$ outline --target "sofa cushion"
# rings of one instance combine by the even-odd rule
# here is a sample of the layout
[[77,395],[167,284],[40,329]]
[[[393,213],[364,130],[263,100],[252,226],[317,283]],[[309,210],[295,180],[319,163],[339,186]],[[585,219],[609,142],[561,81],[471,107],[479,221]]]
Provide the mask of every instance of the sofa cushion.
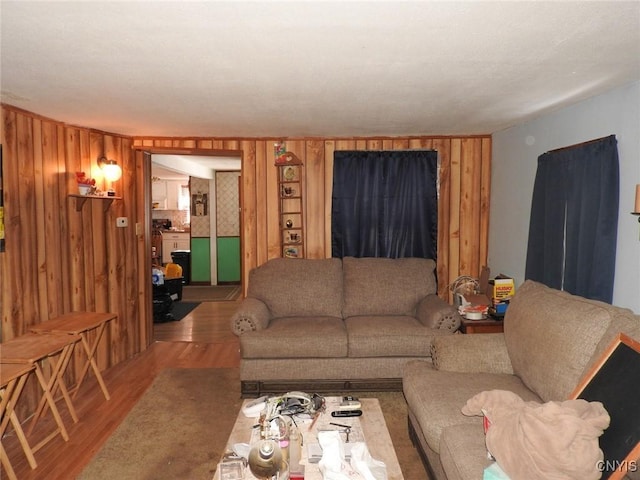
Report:
[[340,318],[320,316],[318,317],[298,317],[278,318],[271,320],[268,329],[246,332],[239,337],[242,357],[247,358],[322,358],[347,357],[347,336],[343,320]]
[[577,385],[599,342],[611,322],[611,306],[547,287],[542,284],[528,280],[517,291],[511,301],[504,320],[504,335],[514,372],[531,389],[545,401],[566,399]]
[[306,316],[320,316],[341,317],[343,283],[341,261],[337,259],[292,259],[276,258],[250,271],[247,296],[259,299],[267,305],[273,317]]
[[433,336],[433,331],[423,326],[416,318],[407,316],[353,316],[345,319],[348,341],[349,357],[410,356],[426,357],[430,356],[430,347]]
[[343,257],[344,295],[343,317],[363,315],[415,315],[415,310],[418,302],[427,295],[436,293],[436,284],[434,272],[435,263],[432,259],[412,258],[401,258],[397,259],[381,258],[363,258]]
[[484,431],[481,422],[474,425],[459,424],[447,427],[442,432],[440,443],[440,459],[448,480],[457,480],[482,479],[484,470],[493,463],[487,456]]
[[435,370],[426,360],[414,360],[406,363],[403,370],[403,390],[408,406],[412,411],[420,426],[426,441],[431,449],[440,454],[440,440],[443,429],[451,425],[462,424],[470,425],[481,424],[482,420],[478,417],[468,417],[462,414],[461,409],[471,397],[483,391],[496,389],[512,391],[525,400],[531,400],[540,401],[539,397],[529,390],[518,377],[508,374],[475,373],[473,374]]

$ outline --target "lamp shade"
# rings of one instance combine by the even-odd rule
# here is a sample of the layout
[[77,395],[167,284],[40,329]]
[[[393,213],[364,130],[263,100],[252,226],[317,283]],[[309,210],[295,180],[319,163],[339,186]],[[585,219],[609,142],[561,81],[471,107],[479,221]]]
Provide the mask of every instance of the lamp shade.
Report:
[[278,443],[271,439],[263,439],[258,442],[251,448],[248,459],[248,463],[251,471],[256,478],[263,480],[271,479],[275,475],[282,469],[282,452]]
[[112,182],[120,179],[122,175],[122,170],[115,160],[107,160],[103,162],[101,167],[103,172],[106,179]]

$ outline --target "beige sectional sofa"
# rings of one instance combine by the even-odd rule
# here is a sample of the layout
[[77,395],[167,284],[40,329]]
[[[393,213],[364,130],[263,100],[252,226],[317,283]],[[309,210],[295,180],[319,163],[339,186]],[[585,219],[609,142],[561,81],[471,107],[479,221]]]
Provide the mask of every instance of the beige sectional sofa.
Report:
[[[408,406],[410,432],[435,480],[483,479],[483,469],[491,463],[487,458],[481,417],[465,417],[460,410],[469,399],[480,392],[492,390],[510,390],[526,400],[541,402],[566,400],[582,378],[620,331],[640,340],[640,317],[629,310],[567,294],[527,280],[517,291],[507,311],[504,321],[504,334],[460,335],[433,338],[432,362],[414,361],[405,364],[403,376],[403,390]],[[640,473],[635,473],[631,478],[638,478]]]
[[411,258],[347,258],[341,259],[273,259],[250,271],[247,296],[231,319],[231,329],[239,337],[241,352],[240,372],[243,395],[250,396],[294,390],[317,392],[367,390],[401,390],[402,368],[407,361],[419,358],[426,360],[430,359],[432,338],[454,333],[460,325],[460,318],[455,309],[436,295],[435,261],[429,259]]

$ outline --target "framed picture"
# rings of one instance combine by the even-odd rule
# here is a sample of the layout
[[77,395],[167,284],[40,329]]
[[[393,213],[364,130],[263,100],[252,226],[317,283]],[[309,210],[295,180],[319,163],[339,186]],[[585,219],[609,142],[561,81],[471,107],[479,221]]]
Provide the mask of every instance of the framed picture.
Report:
[[622,479],[626,473],[640,470],[638,459],[640,455],[640,395],[638,395],[638,386],[640,382],[640,343],[623,334],[619,334],[595,365],[573,392],[570,398],[601,402],[610,416],[610,424],[599,439],[600,447],[604,454],[604,459],[599,468],[602,472],[602,479],[615,480]]
[[191,216],[204,216],[208,215],[208,194],[204,194],[200,192],[193,194],[192,195]]

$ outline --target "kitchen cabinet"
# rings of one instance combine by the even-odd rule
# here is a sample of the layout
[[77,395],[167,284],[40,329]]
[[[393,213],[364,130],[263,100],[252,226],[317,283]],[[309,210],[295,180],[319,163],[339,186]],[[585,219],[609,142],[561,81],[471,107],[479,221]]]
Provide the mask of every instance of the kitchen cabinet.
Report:
[[172,262],[171,252],[178,250],[186,250],[190,251],[190,233],[178,232],[162,232],[162,260],[163,264],[170,263]]
[[152,203],[153,209],[160,210],[165,210],[167,207],[167,182],[163,180],[153,180],[152,183]]
[[152,183],[152,200],[153,208],[157,210],[184,210],[188,209],[188,187],[184,187],[189,184],[187,180],[157,180]]

